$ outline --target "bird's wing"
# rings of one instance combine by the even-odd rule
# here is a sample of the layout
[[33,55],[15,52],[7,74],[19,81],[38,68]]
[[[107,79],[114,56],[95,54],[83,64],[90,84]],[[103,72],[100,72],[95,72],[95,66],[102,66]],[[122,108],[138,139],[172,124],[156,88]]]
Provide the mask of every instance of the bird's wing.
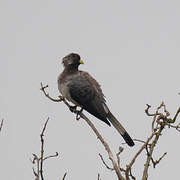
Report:
[[87,81],[91,82],[91,83],[94,88],[94,89],[101,100],[102,102],[106,102],[105,99],[105,97],[103,93],[100,85],[88,72],[80,71],[80,74],[86,78],[87,80]]
[[68,83],[69,93],[70,91],[71,98],[77,102],[81,105],[83,105],[89,101],[93,99],[94,99],[95,93],[96,93],[92,85],[89,81],[87,81],[86,77],[85,77],[81,75],[79,76],[74,76],[76,77],[72,79],[71,82]]
[[75,101],[86,110],[98,118],[110,125],[106,117],[107,115],[107,110],[106,108],[104,96],[101,89],[99,85],[88,73],[80,71],[78,76],[71,81],[68,85],[69,90],[71,98]]

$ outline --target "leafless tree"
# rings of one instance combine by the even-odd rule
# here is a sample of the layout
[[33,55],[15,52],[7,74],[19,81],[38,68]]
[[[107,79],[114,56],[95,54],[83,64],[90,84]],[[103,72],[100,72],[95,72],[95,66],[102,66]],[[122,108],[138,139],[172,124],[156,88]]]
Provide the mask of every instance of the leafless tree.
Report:
[[[151,106],[147,104],[147,109],[146,107],[145,112],[148,116],[152,117],[152,131],[148,138],[145,140],[137,139],[133,139],[136,141],[142,144],[129,163],[128,162],[125,168],[121,167],[120,160],[120,156],[123,151],[123,147],[119,147],[119,152],[117,152],[116,157],[114,156],[110,147],[108,144],[93,124],[83,113],[83,112],[75,109],[72,111],[72,108],[70,104],[61,96],[60,96],[56,99],[51,97],[45,90],[48,86],[48,85],[44,86],[41,82],[41,89],[45,96],[51,100],[55,102],[63,102],[71,111],[76,114],[76,119],[80,119],[80,118],[84,119],[91,128],[101,142],[105,149],[112,164],[112,167],[109,167],[104,160],[101,154],[99,154],[103,164],[104,164],[107,169],[115,171],[115,172],[117,176],[118,180],[128,180],[132,179],[134,180],[138,179],[135,176],[132,172],[137,159],[143,151],[146,151],[146,154],[145,165],[143,161],[142,167],[144,165],[143,173],[141,179],[143,180],[147,180],[148,178],[148,171],[151,163],[155,169],[155,167],[156,167],[165,156],[167,153],[165,152],[158,160],[154,160],[153,155],[153,153],[162,134],[166,127],[176,130],[178,132],[180,132],[180,122],[178,125],[176,122],[177,117],[180,112],[180,106],[177,111],[173,117],[170,117],[170,114],[166,108],[166,106],[163,102],[153,111],[155,112],[150,112]],[[42,161],[40,164],[43,163],[44,159],[43,160],[43,155],[42,153],[40,158],[33,157]],[[40,166],[40,170],[36,171],[41,174],[43,172],[41,168],[43,166]],[[98,173],[98,179],[100,179],[100,175]],[[63,178],[64,179],[66,175],[66,173]],[[35,175],[38,173],[34,173]]]

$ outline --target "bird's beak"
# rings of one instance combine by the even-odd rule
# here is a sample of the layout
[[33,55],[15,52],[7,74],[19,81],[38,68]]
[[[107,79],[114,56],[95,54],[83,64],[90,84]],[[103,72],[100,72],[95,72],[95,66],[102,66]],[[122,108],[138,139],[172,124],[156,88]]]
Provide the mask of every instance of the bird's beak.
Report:
[[84,64],[83,60],[81,58],[79,62],[81,63],[79,64]]

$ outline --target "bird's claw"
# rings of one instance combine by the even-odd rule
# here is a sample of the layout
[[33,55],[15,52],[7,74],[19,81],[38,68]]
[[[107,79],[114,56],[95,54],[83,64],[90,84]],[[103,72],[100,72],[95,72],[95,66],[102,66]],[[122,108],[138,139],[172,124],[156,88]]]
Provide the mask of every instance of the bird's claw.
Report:
[[64,101],[66,99],[62,96],[60,95],[58,96],[60,100],[60,101]]
[[76,111],[76,120],[78,120],[82,117],[80,116],[83,110],[83,108],[79,109],[81,110]]
[[69,106],[70,111],[74,113],[76,113],[78,111],[76,110],[77,108],[76,104],[75,106]]
[[76,113],[76,120],[79,120],[81,118],[80,115],[82,113],[83,109],[82,107],[80,110],[77,110],[77,106],[76,105],[74,106],[69,106],[69,108],[72,113]]

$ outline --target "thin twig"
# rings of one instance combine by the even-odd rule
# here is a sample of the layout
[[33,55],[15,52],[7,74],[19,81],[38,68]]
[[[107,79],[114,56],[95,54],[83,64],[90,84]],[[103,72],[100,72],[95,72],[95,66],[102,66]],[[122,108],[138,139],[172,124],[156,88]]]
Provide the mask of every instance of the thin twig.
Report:
[[44,152],[44,138],[43,138],[45,130],[47,126],[48,120],[49,122],[49,116],[45,123],[42,131],[40,135],[41,139],[41,149],[40,164],[40,170],[41,180],[44,180],[43,173],[43,166]]
[[112,171],[114,170],[114,168],[110,168],[106,163],[103,158],[103,157],[99,152],[99,155],[102,161],[106,168]]
[[50,97],[48,93],[47,94],[45,90],[48,86],[49,85],[43,86],[42,82],[41,84],[41,88],[40,89],[44,94],[46,97],[55,102],[61,102],[62,100],[60,95],[59,98],[60,99],[55,99],[51,97]]
[[131,168],[135,162],[136,159],[141,153],[148,144],[154,135],[156,133],[153,132],[149,138],[147,140],[141,147],[135,155],[131,161],[127,166],[126,171],[126,178],[129,179],[128,176],[129,178],[129,172]]
[[145,109],[145,113],[149,116],[154,116],[156,114],[152,113],[154,114],[150,113],[149,112],[150,107],[151,109],[151,105],[147,104],[146,103],[147,108]]
[[130,174],[129,174],[132,179],[135,180],[136,180],[135,176],[133,176],[132,171],[132,169],[130,169]]
[[2,118],[0,126],[0,132],[2,129],[2,125],[3,127],[4,120]]
[[100,174],[98,172],[98,180],[102,180],[100,178]]
[[[163,129],[164,129],[164,125],[160,124],[160,127],[158,128],[159,123],[160,119],[163,119],[164,117],[162,113],[159,113],[159,111],[163,106],[165,109],[164,103],[162,102],[159,107],[157,107],[156,111],[153,117],[152,126],[152,132],[156,133],[155,134],[151,133],[153,134],[152,139],[155,135],[155,137],[149,147],[150,150],[149,151],[147,146],[145,146],[147,153],[147,158],[145,163],[144,168],[142,179],[143,180],[147,180],[148,176],[148,170],[151,158],[152,158],[152,155],[156,144],[160,136]],[[157,122],[156,124],[156,128],[155,126],[155,122]]]
[[119,152],[117,153],[116,154],[117,159],[118,167],[120,170],[125,172],[125,170],[120,167],[120,154],[123,152],[124,148],[120,146],[119,148]]
[[36,172],[33,166],[33,172],[35,176],[35,180],[39,180],[39,176],[40,178],[39,173],[40,175],[39,166],[40,158],[37,158],[39,157],[35,154],[33,154],[33,160],[30,161],[34,164],[36,163],[36,167],[37,165],[36,170]]
[[161,133],[164,128],[163,125],[156,134],[156,135],[150,147],[150,150],[147,156],[147,157],[144,167],[143,175],[142,180],[147,180],[148,176],[148,172],[147,174],[150,162],[154,149],[155,146],[159,138]]
[[159,107],[157,107],[155,114],[153,118],[152,125],[152,132],[155,132],[156,131],[158,127],[158,123],[157,122],[156,127],[154,127],[156,119],[157,115],[158,116],[157,120],[159,118],[160,120],[162,116],[163,118],[163,114],[159,113],[159,110],[164,106],[164,102],[162,102]]
[[36,164],[36,171],[33,166],[33,173],[35,176],[35,180],[40,180],[41,177],[41,180],[44,180],[43,173],[43,167],[44,161],[51,158],[59,156],[58,155],[57,151],[54,155],[49,155],[45,157],[44,156],[44,135],[47,125],[47,124],[49,120],[49,119],[48,117],[43,127],[42,131],[40,135],[41,142],[40,151],[40,157],[37,156],[39,155],[33,154],[33,159],[30,161],[34,164]]
[[180,122],[178,125],[174,125],[168,124],[168,127],[171,127],[175,129],[180,132]]
[[145,141],[138,139],[133,139],[133,140],[138,142],[145,143]]
[[151,158],[151,160],[153,164],[153,168],[155,168],[157,164],[159,164],[161,160],[165,157],[166,154],[167,156],[167,152],[166,152],[157,160],[155,162],[153,158]]
[[[158,158],[160,159],[156,161],[153,160],[152,156],[155,146],[157,143],[163,130],[164,130],[165,126],[169,126],[170,124],[175,122],[177,117],[180,112],[180,108],[179,107],[173,119],[167,117],[171,114],[167,111],[165,104],[162,102],[158,108],[157,107],[156,112],[153,118],[152,127],[153,128],[152,131],[157,133],[154,134],[154,139],[153,139],[151,144],[149,146],[149,151],[147,146],[146,148],[147,154],[147,158],[145,163],[144,168],[142,179],[143,180],[147,180],[148,176],[148,171],[150,163],[151,160],[152,162],[154,167],[159,163],[166,154],[165,152],[162,157]],[[159,110],[162,108],[164,108],[164,111],[165,115],[161,113],[159,113]],[[154,123],[156,122],[156,127],[154,127]]]
[[66,171],[62,179],[63,180],[65,180],[65,178],[67,174],[67,173]]
[[50,158],[57,157],[59,155],[57,151],[56,154],[47,156],[42,160],[44,161]]
[[123,176],[121,174],[120,169],[119,169],[117,164],[114,158],[111,150],[108,144],[107,143],[100,134],[95,127],[91,121],[82,113],[80,114],[81,118],[83,118],[85,120],[94,132],[105,148],[109,156],[109,158],[111,161],[113,165],[113,167],[116,173],[119,180],[125,180]]

